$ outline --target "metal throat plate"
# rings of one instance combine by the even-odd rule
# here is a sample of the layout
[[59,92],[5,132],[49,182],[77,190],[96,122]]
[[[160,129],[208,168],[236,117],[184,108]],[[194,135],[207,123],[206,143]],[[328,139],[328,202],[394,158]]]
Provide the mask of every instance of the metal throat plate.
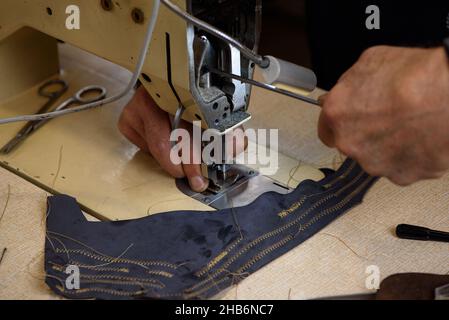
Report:
[[273,191],[282,194],[286,194],[291,193],[292,189],[268,177],[262,175],[258,172],[252,169],[242,165],[233,165],[231,169],[240,173],[239,179],[232,185],[217,193],[208,190],[203,193],[196,193],[190,189],[190,187],[186,179],[177,179],[176,184],[179,190],[190,197],[218,210],[229,208],[247,206],[260,196],[265,193]]

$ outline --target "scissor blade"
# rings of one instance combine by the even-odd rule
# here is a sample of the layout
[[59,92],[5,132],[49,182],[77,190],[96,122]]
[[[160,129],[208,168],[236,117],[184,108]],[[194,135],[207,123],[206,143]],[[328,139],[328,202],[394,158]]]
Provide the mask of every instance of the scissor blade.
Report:
[[8,154],[27,138],[34,130],[34,125],[30,124],[20,132],[4,146],[0,149],[0,153],[3,154]]
[[17,145],[21,143],[24,139],[22,136],[17,136],[14,138],[3,147],[0,149],[0,153],[5,154],[9,154]]

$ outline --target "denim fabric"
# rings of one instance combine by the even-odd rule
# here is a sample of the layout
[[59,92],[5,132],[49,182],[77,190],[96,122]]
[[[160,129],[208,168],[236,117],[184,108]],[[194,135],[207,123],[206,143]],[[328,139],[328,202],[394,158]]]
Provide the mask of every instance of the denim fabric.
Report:
[[[308,180],[302,183],[291,193],[287,195],[268,193],[261,196],[253,203],[245,207],[209,212],[183,211],[164,213],[136,220],[116,222],[87,222],[74,199],[67,196],[53,196],[48,199],[47,236],[45,248],[45,269],[47,274],[46,283],[56,293],[69,298],[84,299],[88,298],[107,299],[198,299],[209,298],[246,277],[308,239],[342,214],[361,202],[363,197],[376,179],[367,175],[355,162],[347,160],[337,172],[326,170],[326,178],[318,182]],[[68,265],[78,265],[80,272],[80,290],[66,288],[66,269]]]

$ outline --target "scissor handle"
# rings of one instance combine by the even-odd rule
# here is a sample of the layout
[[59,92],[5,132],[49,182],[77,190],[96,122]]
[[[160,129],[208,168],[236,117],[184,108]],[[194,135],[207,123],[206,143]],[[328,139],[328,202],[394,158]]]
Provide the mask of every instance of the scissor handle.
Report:
[[[106,97],[107,93],[107,91],[104,87],[100,86],[87,86],[78,91],[74,97],[76,101],[76,103],[85,104],[95,102],[100,100]],[[89,95],[89,93],[96,93],[96,95]]]
[[48,81],[41,86],[39,87],[38,92],[39,95],[44,97],[51,98],[59,97],[67,91],[68,87],[68,85],[66,81],[59,79],[54,79]]

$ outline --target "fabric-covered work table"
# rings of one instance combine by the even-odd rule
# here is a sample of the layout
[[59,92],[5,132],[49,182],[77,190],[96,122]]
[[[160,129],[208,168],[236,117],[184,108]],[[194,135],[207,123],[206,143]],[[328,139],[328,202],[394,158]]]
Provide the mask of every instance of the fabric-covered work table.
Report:
[[[381,280],[394,273],[415,272],[445,274],[449,272],[449,248],[447,244],[416,242],[397,239],[392,232],[399,223],[416,224],[449,231],[449,174],[442,179],[420,183],[408,188],[399,188],[384,180],[379,181],[365,198],[364,203],[344,215],[316,235],[217,297],[227,299],[301,299],[369,292],[365,285],[367,267],[374,265],[379,267]],[[194,210],[206,210],[207,208],[179,194],[172,186],[170,178],[157,171],[152,176],[159,188],[152,188],[145,175],[138,175],[154,165],[149,157],[138,152],[117,135],[115,123],[120,107],[93,111],[107,120],[99,123],[96,133],[95,139],[104,139],[99,143],[83,140],[83,133],[73,124],[68,133],[62,130],[64,122],[82,118],[96,119],[95,115],[81,114],[71,119],[63,119],[60,128],[56,121],[48,125],[48,133],[37,134],[17,153],[7,162],[16,166],[22,174],[31,175],[34,182],[78,198],[79,202],[95,214],[113,219],[129,219],[145,216],[152,213],[183,209]],[[0,253],[7,248],[0,266],[0,298],[13,299],[35,299],[58,298],[45,286],[43,259],[45,236],[46,191],[4,169],[0,170]],[[252,112],[254,119],[250,126],[258,128],[280,128],[280,169],[275,179],[293,186],[305,178],[321,178],[314,168],[323,167],[336,168],[342,159],[318,143],[315,130],[319,110],[255,89],[252,98]],[[82,82],[90,76],[84,72],[70,73],[72,67],[78,63],[88,64],[88,59],[75,50],[63,48],[63,61],[70,83]],[[110,66],[96,63],[97,72],[114,76],[107,80],[103,77],[94,78],[115,91],[127,75],[119,73]],[[70,169],[78,162],[74,155],[81,150],[85,151],[81,170]],[[49,162],[48,168],[37,163],[28,164],[26,150],[41,163]],[[98,170],[97,182],[84,180]],[[123,147],[128,154],[124,160],[118,156]],[[99,159],[90,169],[85,167],[92,159]],[[44,152],[40,149],[46,140],[50,146]],[[52,135],[51,126],[65,139]],[[109,158],[110,164],[101,162],[102,157]],[[108,177],[109,166],[115,166]],[[123,162],[114,162],[114,155]]]

